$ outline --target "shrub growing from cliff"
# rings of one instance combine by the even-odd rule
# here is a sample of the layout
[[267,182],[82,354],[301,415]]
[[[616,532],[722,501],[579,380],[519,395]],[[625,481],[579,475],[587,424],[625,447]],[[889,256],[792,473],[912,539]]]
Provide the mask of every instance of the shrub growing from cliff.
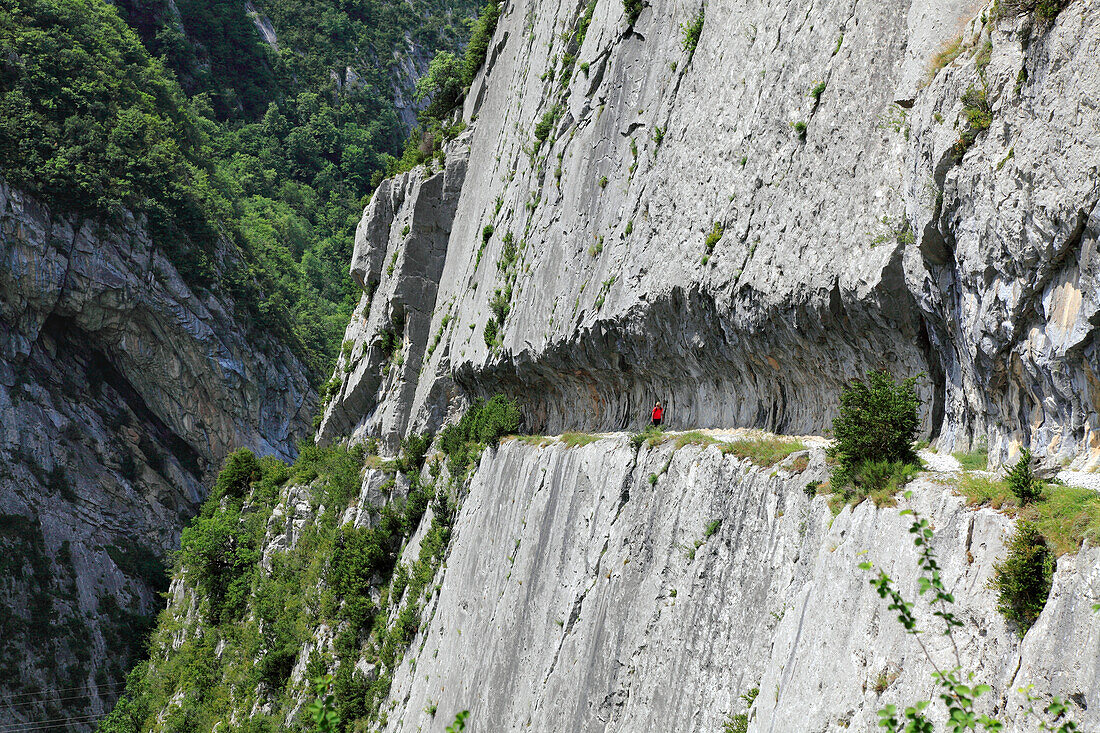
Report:
[[1008,553],[1004,560],[995,564],[995,574],[989,585],[999,593],[998,610],[1010,621],[1016,624],[1021,636],[1034,624],[1045,605],[1052,585],[1055,559],[1046,539],[1033,522],[1020,521],[1007,545]]
[[886,370],[869,371],[865,379],[852,379],[842,391],[838,415],[833,420],[834,445],[829,449],[829,455],[837,464],[832,473],[831,484],[848,500],[859,500],[874,492],[892,492],[912,478],[920,464],[913,447],[920,424],[918,412],[920,402],[915,390],[916,376],[898,381]]
[[543,114],[539,121],[534,128],[534,137],[536,141],[535,148],[536,152],[540,147],[545,142],[562,112],[562,108],[560,104],[555,104]]
[[207,619],[216,624],[236,619],[243,612],[259,556],[258,542],[262,531],[242,520],[238,507],[214,507],[208,514],[197,518],[182,532],[180,556],[183,565],[189,569],[192,581],[200,588],[208,604]]
[[[964,674],[955,632],[965,624],[953,611],[955,598],[944,582],[938,559],[932,547],[934,533],[930,523],[910,508],[901,513],[913,516],[909,531],[918,554],[919,587],[944,635],[949,637],[954,654],[954,667],[934,659],[927,646],[919,644],[924,657],[935,671],[932,676],[936,687],[936,696],[946,707],[947,729],[955,732],[971,730],[1001,731],[1006,729],[1004,723],[976,710],[978,698],[991,691],[991,687],[975,679],[973,674]],[[1009,559],[997,565],[998,576],[1012,578],[1004,587],[995,576],[993,583],[995,587],[1008,589],[1010,613],[1021,613],[1033,623],[1046,599],[1053,570],[1052,557],[1044,556],[1045,542],[1034,528],[1021,523],[1010,545]],[[933,701],[924,699],[900,711],[896,705],[887,705],[878,711],[879,726],[893,733],[931,733],[936,729],[924,713]],[[919,626],[912,601],[907,600],[897,588],[893,579],[881,570],[869,581],[881,598],[886,600],[906,633],[918,637],[926,631]],[[1054,697],[1044,709],[1045,717],[1031,708],[1023,715],[1041,730],[1070,733],[1079,730],[1074,722],[1063,717],[1070,709],[1061,698]],[[867,560],[858,566],[864,570],[872,570],[873,564]]]
[[289,477],[296,483],[309,483],[319,478],[321,482],[321,499],[326,505],[343,507],[358,494],[366,449],[361,445],[350,447],[322,447],[308,440],[299,444],[299,456]]
[[421,102],[427,99],[429,103],[423,113],[439,120],[457,106],[463,96],[463,65],[455,55],[448,51],[441,51],[432,60],[427,74],[419,79],[416,84],[416,100]]
[[408,473],[417,472],[422,468],[427,451],[432,443],[433,435],[429,433],[411,433],[401,440],[401,454],[398,461],[398,468],[403,472]]
[[703,6],[689,23],[682,24],[680,28],[682,37],[681,41],[682,49],[687,57],[686,63],[690,63],[698,44],[705,21],[705,6]]
[[998,0],[995,4],[991,14],[994,21],[1004,17],[1011,17],[1025,15],[1032,15],[1045,23],[1051,23],[1068,3],[1068,0]]
[[651,447],[663,441],[664,437],[664,432],[662,428],[648,424],[642,431],[631,434],[629,441],[630,445],[636,450],[640,449],[644,443]]
[[241,499],[247,492],[252,483],[262,478],[262,471],[258,460],[251,450],[242,448],[229,454],[226,459],[215,483],[214,492],[219,496],[228,496]]
[[477,72],[485,62],[489,46],[496,28],[500,10],[497,0],[489,0],[482,9],[477,20],[473,23],[463,62],[463,82],[467,87],[471,84]]
[[1010,489],[1022,506],[1038,500],[1041,496],[1044,484],[1034,473],[1031,466],[1033,457],[1031,451],[1025,448],[1021,452],[1020,458],[1010,470],[1006,476],[1006,481]]
[[628,25],[633,26],[636,22],[643,8],[643,0],[623,0],[624,13],[625,13],[627,19]]
[[990,128],[992,121],[992,109],[984,85],[979,88],[973,86],[969,87],[962,97],[963,109],[962,114],[966,121],[966,125],[954,147],[955,152],[959,157],[963,156],[976,140],[979,134]]
[[454,475],[464,474],[468,467],[477,457],[484,446],[495,444],[501,437],[516,432],[519,427],[521,415],[517,402],[498,393],[487,402],[477,401],[471,406],[457,423],[448,426],[441,432],[440,447],[448,457],[450,471]]

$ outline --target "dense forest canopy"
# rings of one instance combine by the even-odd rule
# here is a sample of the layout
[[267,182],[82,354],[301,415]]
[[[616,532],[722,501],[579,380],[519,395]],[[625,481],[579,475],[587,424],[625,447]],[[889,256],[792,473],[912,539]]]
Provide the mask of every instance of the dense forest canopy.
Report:
[[[414,56],[420,66],[437,50],[456,50],[462,45],[476,2],[431,0],[413,5],[402,0],[265,0],[252,7],[274,27],[278,48],[266,44],[242,1],[229,0],[121,0],[114,7],[103,0],[1,0],[0,11],[0,170],[12,184],[37,196],[53,210],[111,225],[125,209],[146,216],[150,232],[193,286],[219,288],[232,294],[249,319],[293,347],[319,382],[330,369],[357,293],[347,273],[354,227],[363,203],[382,172],[391,168],[406,136],[393,102],[400,55]],[[216,247],[227,243],[238,253],[229,266],[214,267]]]

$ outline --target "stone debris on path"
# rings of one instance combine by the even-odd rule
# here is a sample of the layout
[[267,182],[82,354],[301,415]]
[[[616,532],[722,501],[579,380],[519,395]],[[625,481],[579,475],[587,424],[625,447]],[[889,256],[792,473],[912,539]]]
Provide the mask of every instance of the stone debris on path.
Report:
[[1068,485],[1090,489],[1094,491],[1100,492],[1100,474],[1077,471],[1063,470],[1057,474],[1057,478],[1061,480]]

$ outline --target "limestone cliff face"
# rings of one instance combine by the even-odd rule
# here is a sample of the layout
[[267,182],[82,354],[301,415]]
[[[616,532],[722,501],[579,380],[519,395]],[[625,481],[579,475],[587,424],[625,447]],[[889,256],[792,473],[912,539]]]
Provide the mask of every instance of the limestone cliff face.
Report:
[[[572,0],[519,0],[505,4],[485,67],[468,94],[463,113],[471,128],[448,147],[444,172],[417,170],[382,185],[364,214],[357,239],[356,262],[372,262],[358,321],[347,332],[354,348],[320,432],[323,441],[370,433],[394,441],[408,429],[437,428],[456,404],[501,390],[524,398],[532,430],[615,429],[637,424],[657,397],[666,403],[672,425],[756,426],[791,433],[819,433],[827,428],[843,381],[879,364],[907,374],[924,373],[925,429],[942,447],[965,445],[985,435],[997,461],[1026,445],[1052,460],[1094,467],[1100,460],[1100,384],[1097,367],[1100,118],[1099,17],[1084,0],[1071,1],[1051,25],[1021,17],[993,20],[984,4],[959,1],[709,2],[697,49],[685,49],[682,28],[701,12],[697,5],[648,4],[631,26],[619,2],[597,1],[582,43],[576,31],[588,5]],[[383,323],[400,331],[397,350],[374,351]],[[966,106],[988,116],[989,129],[969,131]],[[957,56],[937,72],[932,57],[956,43]],[[419,315],[405,322],[386,319],[409,308]],[[402,259],[406,250],[433,253],[426,260]]]
[[[820,449],[796,455],[774,468],[760,468],[710,446],[634,451],[621,436],[573,449],[559,443],[535,448],[514,440],[483,459],[461,509],[437,593],[424,607],[421,630],[392,681],[387,731],[434,730],[461,709],[471,710],[471,731],[719,731],[729,716],[748,712],[751,731],[877,731],[878,710],[891,703],[902,707],[933,695],[932,668],[857,566],[867,559],[889,574],[908,598],[917,600],[916,553],[907,531],[912,518],[867,502],[833,517],[823,497],[806,498],[805,483],[826,476]],[[936,530],[934,546],[964,626],[956,635],[963,671],[993,686],[982,710],[995,712],[1013,731],[1028,730],[1022,686],[1043,700],[1052,694],[1075,700],[1071,714],[1083,731],[1100,725],[1096,644],[1100,618],[1090,607],[1100,589],[1100,555],[1095,548],[1059,560],[1051,600],[1022,643],[996,611],[996,594],[986,587],[1012,521],[992,510],[968,511],[951,491],[951,478],[928,476],[911,485],[913,499],[902,504],[930,519]],[[916,604],[924,641],[938,666],[955,666],[950,644],[923,601]],[[739,696],[760,689],[751,711]]]
[[[486,450],[468,484],[435,484],[459,503],[437,561],[424,572],[425,547],[431,548],[434,504],[400,548],[394,573],[375,577],[361,602],[384,615],[364,628],[306,613],[285,684],[240,685],[272,650],[250,651],[242,631],[265,617],[254,591],[243,625],[215,629],[203,623],[203,592],[186,572],[175,580],[164,622],[155,636],[146,679],[163,692],[148,730],[180,731],[181,710],[196,704],[179,675],[199,638],[216,650],[208,663],[230,726],[264,714],[272,727],[290,729],[304,722],[303,706],[313,698],[308,678],[323,671],[341,675],[349,710],[371,709],[362,719],[343,721],[354,729],[407,733],[442,730],[460,710],[469,710],[471,733],[510,731],[581,733],[657,731],[712,733],[743,713],[752,732],[877,731],[878,711],[889,703],[903,707],[934,696],[933,667],[955,667],[992,687],[979,706],[1017,732],[1036,729],[1022,687],[1043,702],[1056,695],[1071,702],[1070,716],[1083,731],[1100,727],[1100,616],[1091,609],[1100,594],[1100,551],[1089,547],[1058,559],[1051,595],[1038,621],[1022,641],[996,610],[997,594],[987,586],[1014,520],[990,509],[970,510],[956,494],[957,473],[926,473],[915,481],[900,506],[878,508],[870,501],[832,513],[826,496],[808,497],[805,485],[828,476],[820,439],[771,466],[758,466],[715,445],[635,447],[620,433],[575,448],[558,438],[510,439]],[[287,609],[321,609],[336,585],[337,551],[318,556],[318,534],[376,525],[380,505],[401,506],[408,485],[370,467],[349,505],[323,506],[323,483],[285,486],[270,505],[247,505],[247,515],[266,516],[259,573],[278,579],[281,568],[325,568],[287,599]],[[918,589],[917,554],[903,509],[915,509],[936,528],[932,546],[962,625],[955,633],[959,657]],[[867,559],[889,575],[914,608],[931,663],[868,582]],[[941,730],[945,711],[934,706],[930,713]],[[432,456],[421,480],[430,480]],[[756,689],[751,706],[741,697]]]
[[119,685],[141,647],[141,631],[162,604],[163,561],[178,545],[181,526],[193,514],[226,452],[245,445],[261,453],[289,457],[306,431],[316,397],[303,366],[286,348],[237,319],[231,300],[190,289],[136,221],[108,232],[54,213],[0,180],[0,549],[6,561],[0,604],[6,609],[0,641],[0,718],[7,722],[101,715],[119,693]]

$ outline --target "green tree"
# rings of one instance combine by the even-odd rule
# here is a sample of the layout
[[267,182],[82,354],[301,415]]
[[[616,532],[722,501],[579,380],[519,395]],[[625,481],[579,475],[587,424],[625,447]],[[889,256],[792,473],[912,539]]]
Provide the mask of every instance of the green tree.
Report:
[[335,700],[331,690],[333,679],[331,675],[326,675],[312,680],[315,696],[315,700],[307,706],[307,711],[313,720],[317,733],[334,733],[340,729],[340,717],[335,709]]
[[241,498],[247,493],[252,483],[260,480],[262,476],[260,464],[255,455],[249,449],[243,448],[228,454],[214,486],[214,491],[220,495]]
[[839,414],[833,420],[832,427],[835,444],[831,450],[832,455],[845,467],[851,468],[864,461],[912,462],[916,460],[913,444],[920,425],[918,412],[919,400],[915,391],[916,376],[897,381],[885,370],[869,371],[865,380],[852,379],[841,393]]
[[1031,451],[1025,448],[1021,452],[1020,458],[1006,475],[1006,480],[1012,492],[1023,505],[1036,501],[1042,496],[1043,482],[1034,473],[1031,465],[1033,457]]
[[450,51],[441,51],[433,58],[427,74],[418,80],[416,86],[416,101],[430,100],[423,113],[429,117],[440,119],[452,110],[460,101],[463,95],[462,62]]
[[218,508],[211,515],[198,517],[182,532],[180,555],[184,566],[194,573],[194,578],[209,602],[209,620],[214,623],[220,623],[237,618],[244,609],[259,556],[256,538],[248,532],[235,510]]
[[998,610],[1009,620],[1015,623],[1022,634],[1034,624],[1045,605],[1052,585],[1055,561],[1054,556],[1045,538],[1034,523],[1022,519],[1018,524],[1007,545],[1008,553],[1004,560],[995,564],[995,574],[989,585],[999,594]]

